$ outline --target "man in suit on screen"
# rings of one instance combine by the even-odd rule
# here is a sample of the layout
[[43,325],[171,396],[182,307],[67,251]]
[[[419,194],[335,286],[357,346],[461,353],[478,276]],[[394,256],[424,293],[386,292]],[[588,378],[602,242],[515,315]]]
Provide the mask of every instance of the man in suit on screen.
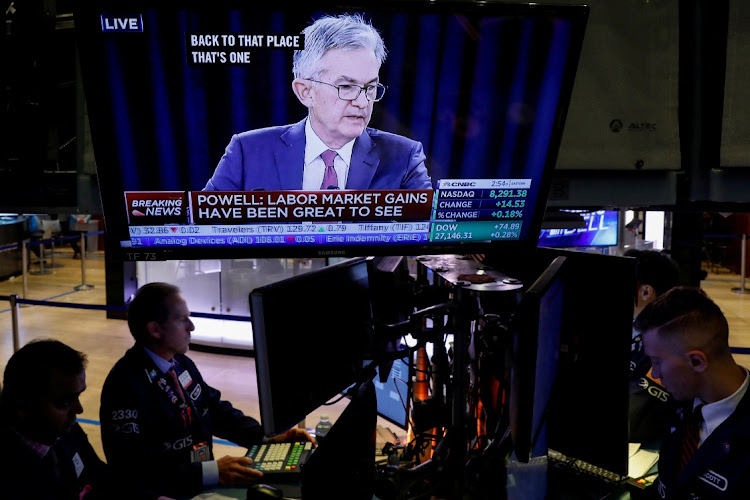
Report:
[[432,189],[431,181],[427,172],[422,143],[404,137],[367,127],[375,104],[383,98],[386,88],[379,80],[379,70],[386,56],[385,45],[378,31],[360,15],[322,16],[304,30],[305,49],[295,51],[293,62],[293,91],[301,103],[308,108],[308,116],[298,123],[243,132],[233,136],[213,175],[203,190],[239,191],[264,190],[376,189]]

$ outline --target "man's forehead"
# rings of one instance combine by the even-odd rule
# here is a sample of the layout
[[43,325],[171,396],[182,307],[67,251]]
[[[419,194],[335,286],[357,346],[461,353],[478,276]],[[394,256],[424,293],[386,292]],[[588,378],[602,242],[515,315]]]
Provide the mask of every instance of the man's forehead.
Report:
[[685,350],[685,340],[683,336],[672,333],[665,334],[657,328],[651,328],[640,333],[643,341],[645,351],[653,351],[655,350],[664,351],[668,353],[676,353]]
[[639,332],[645,348],[653,347],[657,346],[661,344],[663,340],[659,334],[658,329],[653,328],[651,329],[647,329]]

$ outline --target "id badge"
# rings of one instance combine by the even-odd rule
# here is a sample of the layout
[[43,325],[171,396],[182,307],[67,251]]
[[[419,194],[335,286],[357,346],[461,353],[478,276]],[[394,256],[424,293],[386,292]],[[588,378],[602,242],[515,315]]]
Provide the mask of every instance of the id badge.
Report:
[[193,463],[200,462],[211,461],[210,451],[207,442],[202,442],[192,446],[191,457]]

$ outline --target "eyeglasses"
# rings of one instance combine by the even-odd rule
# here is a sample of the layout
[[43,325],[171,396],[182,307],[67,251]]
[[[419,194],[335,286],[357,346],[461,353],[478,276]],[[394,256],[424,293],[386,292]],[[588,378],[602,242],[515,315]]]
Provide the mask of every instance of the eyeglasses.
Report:
[[366,99],[371,102],[379,102],[383,97],[387,87],[379,83],[375,85],[362,86],[354,84],[334,85],[329,83],[307,78],[306,80],[327,85],[337,89],[339,99],[349,101],[356,100],[364,89]]

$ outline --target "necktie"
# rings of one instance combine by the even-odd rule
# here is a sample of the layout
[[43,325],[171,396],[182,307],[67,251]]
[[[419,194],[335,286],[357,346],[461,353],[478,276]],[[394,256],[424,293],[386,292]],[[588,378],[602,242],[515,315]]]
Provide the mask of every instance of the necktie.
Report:
[[187,402],[182,388],[178,380],[174,367],[172,365],[166,373],[166,374],[172,383],[174,388],[174,392],[181,398],[182,402]]
[[703,419],[701,410],[703,405],[702,404],[695,407],[692,414],[688,418],[686,424],[686,433],[683,440],[683,444],[680,465],[680,471],[684,470],[685,467],[692,457],[697,449],[700,441],[700,430]]
[[50,468],[52,474],[55,480],[59,481],[61,477],[61,472],[59,467],[59,463],[57,455],[53,447],[51,446],[46,455],[42,459]]
[[334,150],[328,150],[321,154],[321,155],[326,167],[324,174],[323,180],[321,185],[321,189],[338,188],[338,180],[336,172],[334,168],[334,160],[337,154]]

